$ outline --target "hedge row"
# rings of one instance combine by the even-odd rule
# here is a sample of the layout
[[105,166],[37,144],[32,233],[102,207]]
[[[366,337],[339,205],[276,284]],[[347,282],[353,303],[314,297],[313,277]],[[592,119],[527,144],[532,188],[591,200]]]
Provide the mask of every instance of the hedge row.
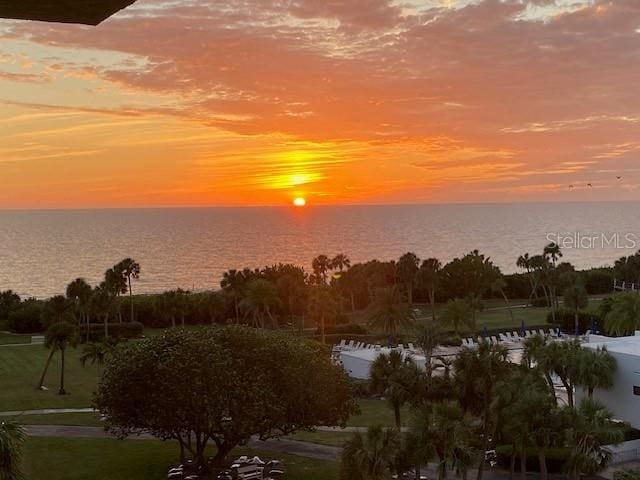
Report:
[[[125,323],[111,323],[107,324],[109,336],[124,339],[140,338],[143,335],[144,327],[140,322],[127,322]],[[105,324],[93,323],[89,325],[89,341],[99,341],[105,337]],[[86,339],[87,326],[83,325],[80,330],[80,334],[83,339]]]

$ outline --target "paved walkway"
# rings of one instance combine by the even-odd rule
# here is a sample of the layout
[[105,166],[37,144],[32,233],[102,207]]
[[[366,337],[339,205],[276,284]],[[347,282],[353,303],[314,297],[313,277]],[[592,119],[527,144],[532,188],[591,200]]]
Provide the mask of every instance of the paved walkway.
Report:
[[25,410],[23,411],[8,411],[0,412],[0,417],[4,417],[37,415],[62,414],[79,413],[93,413],[96,411],[92,408],[57,408],[55,409]]

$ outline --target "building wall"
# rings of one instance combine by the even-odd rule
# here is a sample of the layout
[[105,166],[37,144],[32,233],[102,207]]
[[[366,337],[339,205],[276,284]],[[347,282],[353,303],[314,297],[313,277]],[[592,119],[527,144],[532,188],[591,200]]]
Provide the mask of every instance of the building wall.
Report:
[[[640,428],[640,395],[634,395],[634,386],[638,387],[638,393],[640,393],[640,356],[633,355],[610,351],[609,353],[617,360],[617,369],[614,379],[614,385],[612,389],[608,390],[596,390],[593,397],[607,406],[612,412],[615,418],[630,423],[633,428]],[[577,388],[576,399],[578,402],[583,398],[587,396],[587,392]]]

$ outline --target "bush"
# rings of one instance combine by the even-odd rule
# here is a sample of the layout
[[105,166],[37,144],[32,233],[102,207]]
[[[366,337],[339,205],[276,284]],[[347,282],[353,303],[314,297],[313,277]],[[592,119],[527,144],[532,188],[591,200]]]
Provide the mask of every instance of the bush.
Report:
[[[348,324],[331,325],[325,327],[325,335],[332,335],[336,334],[349,335],[365,335],[369,332],[361,325],[357,324],[347,323]],[[316,335],[321,335],[320,327],[316,331]]]
[[[580,334],[584,334],[588,330],[592,328],[592,324],[595,324],[597,329],[602,329],[603,325],[602,318],[596,313],[580,311],[578,315],[579,331]],[[564,333],[574,334],[575,330],[575,316],[574,312],[566,309],[560,309],[556,311],[555,317],[557,322]],[[552,314],[550,311],[547,315],[547,320],[550,324],[552,321]]]
[[[109,336],[121,339],[129,339],[142,337],[144,326],[139,322],[127,322],[125,323],[109,323],[108,328]],[[99,341],[104,338],[104,324],[92,323],[94,324],[89,324],[89,341]],[[80,331],[81,338],[86,339],[86,325],[83,325]]]
[[624,470],[619,470],[614,472],[613,480],[640,480],[640,469],[626,469]]
[[[565,470],[565,466],[570,454],[570,449],[565,447],[549,447],[545,452],[548,473],[561,473]],[[496,448],[497,461],[500,466],[509,470],[512,449],[512,445],[501,445]],[[536,472],[540,472],[538,453],[537,449],[529,447],[526,450],[527,459],[526,466],[527,471]],[[520,471],[520,455],[516,452],[516,471]]]
[[535,298],[532,298],[530,303],[532,307],[537,307],[539,308],[548,307],[548,302],[546,298],[544,297],[539,297]]
[[599,268],[595,269],[592,269],[580,272],[581,279],[589,295],[610,293],[613,289],[613,284],[615,276],[615,273],[612,268]]
[[44,329],[42,322],[42,316],[44,308],[43,302],[34,299],[30,299],[22,303],[19,308],[12,311],[9,315],[7,321],[7,327],[11,332],[25,334],[42,332]]

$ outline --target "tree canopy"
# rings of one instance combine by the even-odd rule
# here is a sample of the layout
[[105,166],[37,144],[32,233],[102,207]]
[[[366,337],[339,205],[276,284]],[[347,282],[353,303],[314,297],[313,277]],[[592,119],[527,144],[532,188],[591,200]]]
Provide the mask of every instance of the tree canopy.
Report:
[[255,436],[265,439],[272,438],[321,425],[344,425],[348,417],[357,410],[346,374],[331,362],[323,347],[314,343],[298,340],[284,333],[266,333],[243,327],[228,327],[219,330],[203,329],[194,331],[172,330],[159,337],[126,344],[109,357],[95,397],[95,406],[106,416],[108,428],[121,437],[145,431],[161,439],[173,439],[179,442],[183,457],[188,454],[199,464],[205,465],[205,447],[213,441],[217,449],[214,464],[222,464],[233,448]]

